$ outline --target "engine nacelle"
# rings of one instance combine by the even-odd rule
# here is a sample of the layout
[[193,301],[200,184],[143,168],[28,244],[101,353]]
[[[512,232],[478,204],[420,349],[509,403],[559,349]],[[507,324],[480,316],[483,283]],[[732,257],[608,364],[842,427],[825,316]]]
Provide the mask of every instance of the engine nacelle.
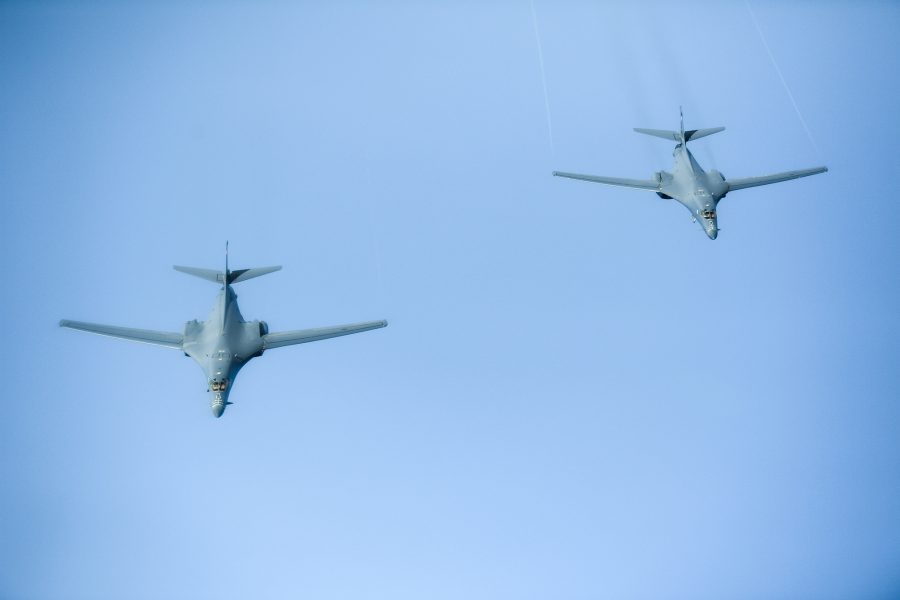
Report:
[[[672,176],[670,173],[663,171],[654,172],[654,179],[657,185],[658,190],[666,189],[672,181]],[[655,191],[658,196],[664,199],[670,199],[673,197],[661,191]]]
[[728,190],[728,186],[724,177],[718,170],[712,170],[707,173],[708,179],[709,191],[717,198],[724,197]]
[[259,350],[249,358],[253,358],[262,356],[264,351],[262,338],[269,333],[269,329],[268,324],[264,321],[252,321],[245,324],[248,328],[248,334],[252,335],[253,330],[252,328],[254,324],[256,327],[256,333],[258,334],[259,346]]

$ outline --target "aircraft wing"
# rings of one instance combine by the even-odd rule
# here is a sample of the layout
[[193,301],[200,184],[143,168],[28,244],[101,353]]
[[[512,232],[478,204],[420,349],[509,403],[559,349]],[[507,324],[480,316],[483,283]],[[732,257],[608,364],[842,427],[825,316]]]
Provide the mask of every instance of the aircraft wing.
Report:
[[270,333],[263,336],[264,350],[286,346],[316,341],[363,332],[388,326],[386,320],[368,322],[320,328]]
[[731,179],[727,180],[730,191],[780,182],[827,172],[828,168],[824,166],[814,168],[790,171],[771,175],[738,179]]
[[178,349],[182,349],[183,335],[179,333],[129,328],[76,321],[62,320],[58,324],[63,327],[144,343],[164,346]]
[[554,171],[552,175],[556,176],[599,183],[629,187],[657,191],[659,188],[659,182],[655,180],[641,180],[587,175],[572,173]]

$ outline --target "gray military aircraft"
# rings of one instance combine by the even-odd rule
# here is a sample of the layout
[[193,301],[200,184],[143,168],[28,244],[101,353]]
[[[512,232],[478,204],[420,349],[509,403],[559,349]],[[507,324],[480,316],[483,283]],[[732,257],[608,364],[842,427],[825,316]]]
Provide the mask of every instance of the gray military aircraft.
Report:
[[723,131],[725,127],[719,127],[685,131],[682,112],[680,131],[634,128],[636,132],[678,142],[673,152],[675,163],[672,173],[661,171],[655,173],[653,179],[642,180],[596,176],[554,171],[552,175],[568,178],[655,191],[662,199],[674,199],[690,210],[693,222],[699,222],[709,238],[715,240],[719,232],[716,209],[719,202],[729,192],[751,187],[775,183],[822,173],[828,170],[825,166],[785,172],[763,176],[728,180],[717,170],[705,172],[687,148],[687,142]]
[[153,331],[66,320],[60,320],[60,326],[133,341],[163,346],[180,350],[197,362],[206,374],[212,412],[215,417],[221,417],[227,405],[232,404],[228,399],[236,375],[251,359],[262,355],[265,350],[368,331],[386,326],[387,322],[383,320],[321,328],[270,333],[266,321],[245,322],[241,314],[232,285],[279,270],[282,266],[229,270],[226,244],[225,271],[219,271],[192,267],[174,266],[176,270],[223,285],[209,317],[204,323],[193,320],[186,323],[183,333]]

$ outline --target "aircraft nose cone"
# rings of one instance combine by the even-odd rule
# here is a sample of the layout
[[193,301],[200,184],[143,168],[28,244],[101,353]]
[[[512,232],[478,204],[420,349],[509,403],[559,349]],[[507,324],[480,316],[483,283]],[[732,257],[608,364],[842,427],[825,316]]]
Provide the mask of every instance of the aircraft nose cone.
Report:
[[226,407],[227,403],[223,395],[219,393],[215,393],[211,398],[210,407],[213,415],[217,418],[221,417]]
[[707,228],[706,232],[708,236],[711,240],[715,240],[717,237],[718,233],[718,229],[713,226],[709,226],[711,227]]

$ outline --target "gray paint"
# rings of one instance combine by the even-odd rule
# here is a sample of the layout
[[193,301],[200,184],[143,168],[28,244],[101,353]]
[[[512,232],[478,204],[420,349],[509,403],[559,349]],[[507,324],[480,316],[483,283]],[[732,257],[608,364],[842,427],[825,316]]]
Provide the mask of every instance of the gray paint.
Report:
[[825,172],[829,169],[825,166],[779,173],[771,175],[739,179],[726,180],[722,174],[716,170],[704,171],[687,148],[686,142],[723,131],[724,127],[685,131],[682,114],[680,131],[634,128],[636,132],[679,142],[673,152],[675,163],[672,172],[661,171],[656,173],[653,179],[641,180],[586,175],[554,171],[552,175],[594,182],[650,190],[667,199],[674,199],[687,208],[692,216],[692,220],[699,223],[709,238],[715,240],[718,234],[717,204],[730,191],[789,180]]
[[384,320],[321,328],[270,333],[264,321],[245,321],[240,312],[236,294],[230,284],[280,270],[281,266],[229,271],[226,251],[226,265],[224,271],[175,266],[176,270],[218,283],[222,286],[208,319],[203,322],[193,320],[186,323],[183,333],[153,331],[66,320],[60,320],[60,326],[128,340],[179,349],[198,363],[207,377],[210,406],[214,417],[220,417],[229,403],[229,396],[238,372],[252,359],[262,355],[265,350],[285,346],[310,342],[377,329],[388,325]]

